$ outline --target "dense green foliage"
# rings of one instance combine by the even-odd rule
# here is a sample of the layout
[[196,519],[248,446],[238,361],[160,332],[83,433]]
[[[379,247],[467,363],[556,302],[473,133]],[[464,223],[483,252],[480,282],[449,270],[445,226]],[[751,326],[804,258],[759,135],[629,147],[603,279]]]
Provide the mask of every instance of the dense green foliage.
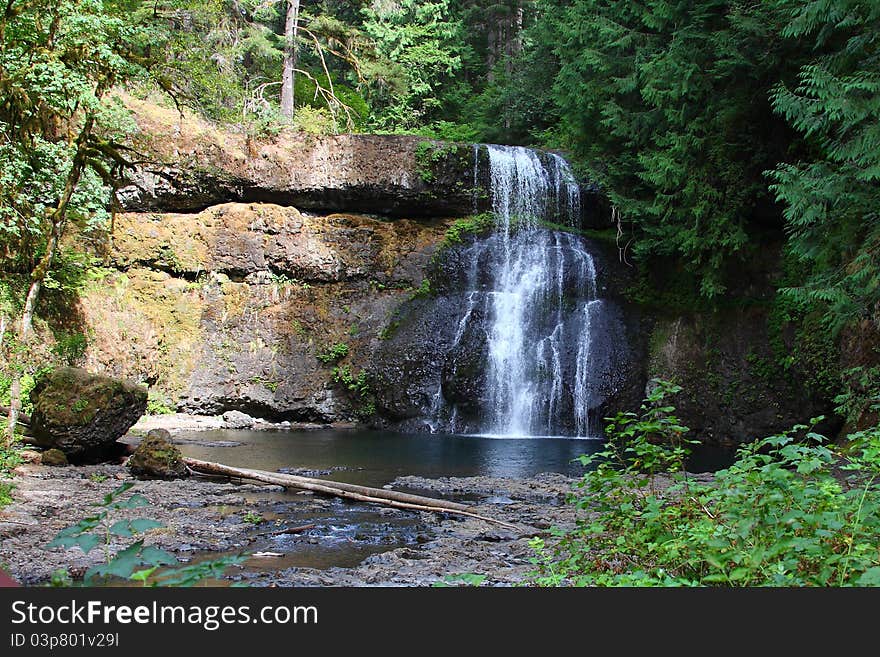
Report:
[[554,39],[561,64],[552,90],[560,106],[564,139],[608,190],[612,200],[624,218],[637,222],[641,232],[636,253],[681,256],[690,268],[701,273],[703,292],[710,297],[725,290],[719,269],[730,255],[742,252],[749,240],[744,225],[762,212],[769,199],[763,171],[776,163],[781,153],[781,121],[773,120],[768,96],[759,86],[794,57],[790,43],[770,39],[778,11],[769,2],[748,6],[716,0],[676,4],[649,2],[642,5],[597,0],[578,2],[557,14]]
[[852,0],[819,0],[793,8],[791,21],[781,30],[784,37],[801,38],[817,56],[799,69],[796,82],[780,84],[772,89],[773,108],[803,135],[808,150],[798,161],[781,164],[771,174],[777,199],[785,205],[784,215],[789,236],[789,250],[810,269],[805,288],[787,288],[786,293],[795,300],[823,302],[829,306],[833,328],[840,328],[846,321],[873,317],[880,295],[880,262],[876,253],[880,235],[880,13],[878,2]]
[[[703,295],[715,297],[736,282],[737,264],[753,255],[750,246],[768,228],[786,231],[789,251],[807,270],[801,280],[788,282],[787,293],[795,302],[819,304],[834,329],[852,319],[872,316],[880,278],[875,255],[880,137],[877,48],[880,7],[870,0],[779,0],[747,4],[725,0],[672,3],[651,0],[634,4],[607,0],[543,1],[535,25],[527,31],[518,77],[535,80],[534,66],[551,82],[541,87],[551,101],[544,120],[531,122],[530,142],[559,144],[571,151],[582,167],[605,187],[623,222],[634,232],[636,256],[672,258],[698,276]],[[507,109],[515,114],[534,96],[534,85],[509,81]],[[513,125],[524,122],[522,115],[507,118]]]
[[119,103],[106,95],[115,85],[143,74],[131,51],[142,46],[151,36],[128,21],[129,4],[94,1],[78,3],[70,2],[9,3],[11,8],[0,20],[0,172],[0,251],[5,257],[5,269],[30,273],[40,258],[56,222],[54,216],[60,208],[64,214],[58,221],[75,223],[85,230],[107,224],[112,171],[122,160],[117,146],[134,127]]
[[852,434],[846,451],[826,446],[825,439],[804,425],[740,448],[734,465],[715,474],[713,482],[687,475],[684,466],[688,450],[685,431],[663,398],[677,389],[661,381],[644,403],[641,414],[621,414],[609,424],[607,449],[595,455],[581,457],[583,464],[594,468],[584,476],[571,500],[583,512],[575,530],[558,532],[554,540],[534,539],[532,545],[538,551],[536,581],[539,585],[666,586],[728,585],[739,586],[872,586],[880,584],[880,555],[875,540],[880,527],[880,429]]

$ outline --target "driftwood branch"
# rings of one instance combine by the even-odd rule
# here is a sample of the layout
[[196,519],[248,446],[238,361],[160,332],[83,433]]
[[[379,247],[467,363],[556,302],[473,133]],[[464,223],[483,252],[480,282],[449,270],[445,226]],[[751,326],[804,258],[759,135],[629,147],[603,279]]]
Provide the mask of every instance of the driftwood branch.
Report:
[[313,523],[295,527],[287,528],[281,530],[270,532],[269,535],[274,536],[296,534],[315,528],[317,526]]
[[227,476],[251,480],[291,488],[297,488],[358,501],[381,504],[396,508],[423,511],[450,513],[474,518],[516,530],[516,526],[469,511],[467,505],[417,495],[338,482],[229,466],[223,464],[198,460],[191,458],[183,458],[185,464],[195,472]]

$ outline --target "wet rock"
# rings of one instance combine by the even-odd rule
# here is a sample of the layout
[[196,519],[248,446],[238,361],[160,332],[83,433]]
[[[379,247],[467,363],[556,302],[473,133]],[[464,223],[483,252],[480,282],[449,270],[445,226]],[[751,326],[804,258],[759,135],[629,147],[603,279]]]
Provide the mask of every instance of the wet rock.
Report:
[[58,448],[70,459],[98,459],[111,453],[116,442],[145,413],[147,402],[147,388],[129,382],[102,375],[92,374],[80,368],[61,367],[40,377],[31,394],[34,405],[31,428],[37,442],[43,448]]
[[61,467],[69,465],[66,455],[61,450],[54,448],[42,452],[40,459],[40,463],[47,466],[54,466]]
[[127,460],[127,466],[131,473],[141,478],[148,479],[173,479],[184,478],[188,476],[188,472],[178,448],[170,442],[170,436],[168,431],[161,429],[150,430],[144,438],[131,457]]
[[145,435],[146,438],[159,439],[169,442],[171,441],[171,434],[169,430],[162,428],[156,428],[148,431]]

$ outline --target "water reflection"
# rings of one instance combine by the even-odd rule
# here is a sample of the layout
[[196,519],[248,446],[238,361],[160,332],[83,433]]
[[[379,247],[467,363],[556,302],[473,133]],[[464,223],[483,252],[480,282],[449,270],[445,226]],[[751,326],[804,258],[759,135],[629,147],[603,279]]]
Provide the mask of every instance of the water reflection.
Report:
[[558,472],[577,477],[583,473],[583,467],[573,459],[600,450],[602,442],[559,438],[495,438],[456,435],[402,434],[378,431],[327,430],[278,432],[272,431],[223,431],[180,434],[177,439],[184,454],[191,457],[222,462],[234,466],[273,471],[288,468],[322,471],[336,469],[322,477],[371,486],[381,486],[399,476],[412,475],[429,477],[482,475],[508,477],[529,477],[541,472]]

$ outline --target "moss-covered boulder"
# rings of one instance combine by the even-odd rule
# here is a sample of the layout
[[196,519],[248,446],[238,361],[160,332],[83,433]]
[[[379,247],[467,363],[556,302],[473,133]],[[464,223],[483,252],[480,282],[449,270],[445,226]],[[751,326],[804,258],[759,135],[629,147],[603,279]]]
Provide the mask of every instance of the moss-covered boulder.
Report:
[[69,465],[66,455],[59,449],[52,448],[42,453],[40,457],[40,463],[43,465],[61,467]]
[[31,429],[38,444],[46,449],[55,448],[61,450],[68,458],[76,460],[93,460],[112,453],[115,443],[145,413],[147,402],[147,390],[143,386],[101,375],[92,374],[80,368],[62,367],[40,376],[31,394],[34,407],[31,419]]
[[168,431],[161,429],[155,429],[148,432],[127,462],[127,466],[132,473],[139,478],[152,479],[171,479],[184,478],[189,474],[177,447],[171,443]]

